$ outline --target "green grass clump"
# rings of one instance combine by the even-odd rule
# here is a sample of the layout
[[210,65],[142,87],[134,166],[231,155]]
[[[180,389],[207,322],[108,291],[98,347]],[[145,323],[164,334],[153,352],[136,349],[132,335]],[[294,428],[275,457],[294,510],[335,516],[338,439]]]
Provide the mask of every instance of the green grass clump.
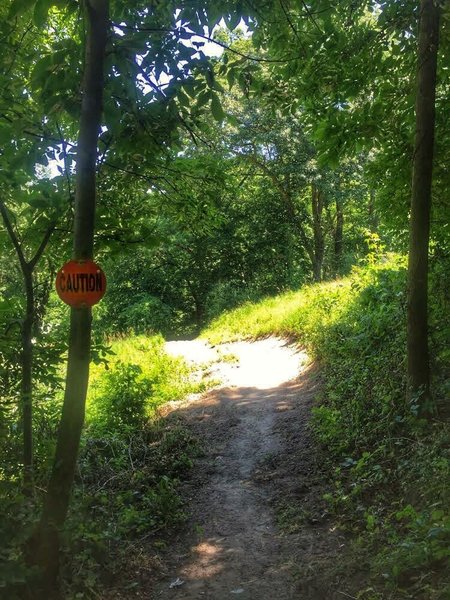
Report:
[[226,312],[212,321],[208,327],[202,332],[201,337],[207,338],[211,343],[221,343],[246,338],[256,338],[271,335],[278,335],[299,338],[312,352],[314,348],[313,340],[320,328],[338,318],[339,314],[339,308],[351,292],[351,281],[346,279],[307,286],[296,292],[291,291],[273,298],[267,298],[259,302],[253,303],[249,302],[231,311]]
[[448,293],[450,274],[439,266],[439,272],[432,271],[430,279],[430,335],[432,356],[433,392],[437,408],[436,418],[431,424],[420,418],[417,403],[406,399],[406,267],[404,257],[391,256],[355,269],[344,279],[313,285],[256,303],[248,303],[215,319],[203,333],[213,343],[278,334],[290,338],[302,344],[321,367],[322,390],[313,414],[312,424],[316,437],[328,455],[329,491],[326,495],[331,510],[343,526],[355,533],[360,552],[369,555],[374,577],[370,589],[382,590],[371,597],[384,598],[395,592],[401,597],[444,598],[450,587],[448,572],[450,552],[450,432],[442,410],[448,383],[448,350],[449,326],[443,316],[448,313]]
[[168,355],[164,349],[164,339],[159,335],[149,337],[142,335],[112,340],[107,361],[92,366],[87,404],[87,423],[89,430],[114,431],[133,429],[142,425],[149,419],[153,418],[158,407],[167,402],[181,399],[190,393],[202,391],[202,384],[193,384],[190,377],[190,369],[182,359]]
[[404,268],[404,259],[391,257],[390,261],[373,265],[369,268],[355,268],[349,277],[333,281],[305,286],[297,291],[292,291],[254,303],[249,302],[214,319],[202,333],[202,337],[206,338],[213,343],[220,343],[245,338],[255,338],[273,335],[292,337],[302,343],[315,358],[326,354],[325,346],[328,340],[330,327],[341,321],[344,313],[349,310],[352,302],[357,301],[363,289],[376,285],[382,273],[397,273]]

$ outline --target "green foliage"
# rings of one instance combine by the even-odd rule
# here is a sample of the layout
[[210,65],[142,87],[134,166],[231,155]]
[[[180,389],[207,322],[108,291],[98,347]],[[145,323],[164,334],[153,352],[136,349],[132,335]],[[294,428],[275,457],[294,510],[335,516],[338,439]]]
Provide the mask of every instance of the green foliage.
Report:
[[[449,409],[444,402],[449,369],[446,345],[448,326],[441,317],[448,312],[448,272],[439,261],[433,264],[431,283],[431,338],[433,342],[433,390],[437,408],[442,416],[430,425],[419,418],[416,404],[406,402],[405,358],[406,288],[405,260],[401,257],[379,257],[378,240],[372,240],[374,246],[365,266],[355,268],[347,278],[302,289],[256,303],[247,303],[216,318],[202,334],[214,342],[275,334],[295,339],[307,348],[309,355],[320,362],[322,383],[319,401],[314,409],[312,425],[317,439],[327,450],[330,491],[326,495],[329,506],[342,527],[354,533],[357,539],[356,552],[371,554],[373,596],[360,597],[384,598],[383,591],[386,587],[403,597],[444,598],[449,584],[445,576],[449,567],[450,479],[449,429],[444,417]],[[292,509],[293,519],[299,512]]]
[[97,432],[107,431],[123,434],[144,426],[147,421],[155,416],[158,407],[166,402],[180,399],[189,393],[202,389],[200,384],[192,384],[189,377],[190,371],[182,359],[169,356],[164,352],[164,339],[160,336],[136,336],[113,340],[111,344],[110,355],[106,364],[95,365],[92,370],[87,405],[87,423],[89,430]]
[[159,530],[171,527],[183,520],[185,516],[177,490],[178,482],[192,466],[192,459],[199,454],[199,443],[174,419],[167,423],[158,419],[158,408],[169,401],[182,399],[186,394],[203,389],[203,384],[191,384],[189,376],[190,370],[182,360],[168,356],[164,351],[164,339],[159,336],[149,337],[138,336],[113,340],[107,362],[93,366],[88,399],[86,430],[83,437],[79,463],[80,476],[76,486],[74,503],[65,532],[66,545],[64,551],[64,576],[72,594],[76,591],[91,594],[99,584],[100,578],[104,581],[112,581],[114,571],[119,570],[121,563],[129,562],[129,541],[134,540],[137,548],[141,538],[147,539]]
[[[177,489],[180,479],[186,476],[200,450],[198,442],[176,419],[159,419],[158,409],[167,402],[184,398],[189,393],[202,391],[206,384],[190,382],[190,369],[181,359],[168,356],[164,351],[164,339],[160,336],[136,336],[112,340],[107,350],[103,345],[94,346],[96,362],[92,364],[86,427],[82,438],[73,501],[64,532],[62,554],[62,572],[66,596],[92,597],[100,586],[110,585],[119,574],[124,564],[129,564],[133,554],[142,552],[141,540],[157,539],[157,532],[173,527],[186,517]],[[3,453],[0,474],[0,534],[5,541],[0,552],[0,597],[5,589],[9,598],[22,597],[21,586],[32,580],[33,573],[23,565],[20,548],[30,534],[36,521],[53,453],[61,398],[57,397],[36,404],[35,424],[37,441],[35,471],[37,494],[29,500],[21,495],[16,463],[20,458],[20,449],[11,433],[2,448],[9,448],[9,454]],[[12,430],[14,419],[6,418],[6,426]],[[129,575],[125,570],[121,577],[127,584]]]
[[153,541],[157,542],[159,530],[171,529],[186,518],[177,489],[178,484],[192,465],[192,461],[200,452],[198,442],[180,425],[174,421],[168,425],[157,420],[127,432],[112,430],[100,432],[90,428],[84,437],[79,461],[80,475],[75,491],[73,505],[65,530],[63,554],[63,573],[66,593],[72,597],[77,593],[92,597],[100,586],[107,587],[120,578],[123,586],[132,585],[134,574],[127,573],[127,567],[138,555],[142,556]]
[[99,325],[103,333],[115,335],[119,333],[132,332],[136,334],[151,333],[161,333],[165,334],[175,327],[175,306],[171,306],[167,303],[172,301],[172,296],[162,297],[158,271],[152,263],[152,251],[145,249],[141,249],[132,255],[125,254],[116,260],[105,265],[108,275],[108,289],[104,300],[99,307],[100,316]]
[[8,596],[3,596],[6,590],[13,589],[23,584],[30,575],[30,571],[23,562],[21,554],[21,546],[26,540],[31,531],[33,522],[36,517],[35,509],[30,502],[25,499],[15,483],[6,481],[2,478],[0,482],[0,501],[1,505],[0,518],[0,531],[3,541],[0,551],[0,597],[7,597],[16,598],[12,593]]
[[[338,317],[340,309],[344,304],[340,301],[351,293],[351,281],[344,279],[317,285],[303,286],[300,291],[291,291],[276,297],[270,297],[255,303],[248,302],[234,310],[226,312],[216,319],[202,332],[202,336],[206,337],[213,343],[217,343],[239,339],[243,337],[261,337],[271,334],[290,336],[298,336],[299,340],[306,345],[313,354],[321,350],[312,343],[322,332],[324,327]],[[336,310],[330,312],[331,307]]]
[[163,304],[160,299],[152,296],[145,296],[140,298],[138,297],[134,303],[128,306],[123,316],[123,323],[115,323],[119,330],[130,330],[137,333],[150,332],[160,332],[165,330],[170,325],[172,313],[171,308]]
[[96,415],[93,421],[100,423],[103,428],[110,430],[119,430],[141,426],[145,418],[145,405],[151,396],[152,382],[149,378],[144,376],[140,367],[130,363],[117,363],[113,370],[106,373],[103,385],[95,402]]
[[[355,270],[349,278],[252,303],[310,280],[314,251],[314,235],[309,193],[311,184],[323,186],[325,199],[319,228],[324,242],[324,276],[346,273],[357,258],[366,253],[363,230],[379,226],[391,248],[405,248],[412,149],[417,3],[312,0],[309,4],[218,2],[137,2],[111,2],[111,27],[105,76],[104,119],[99,146],[97,251],[109,269],[109,293],[96,312],[102,335],[191,332],[206,320],[245,301],[240,310],[220,317],[208,331],[215,340],[276,333],[297,338],[324,367],[323,399],[314,416],[315,433],[336,460],[335,487],[329,499],[348,526],[362,529],[374,542],[380,572],[396,586],[416,568],[430,568],[442,561],[448,526],[442,482],[448,477],[443,448],[448,443],[440,425],[430,431],[416,416],[418,406],[404,402],[405,285],[402,261]],[[35,305],[33,400],[37,490],[45,488],[59,414],[67,312],[53,307],[50,289],[55,269],[69,254],[84,38],[80,4],[74,0],[11,0],[0,7],[0,88],[1,196],[26,260],[34,256],[46,232],[57,226],[34,274]],[[181,515],[175,490],[177,478],[189,467],[193,446],[180,429],[162,433],[153,421],[161,404],[192,391],[186,367],[163,354],[161,338],[112,341],[113,354],[106,369],[104,342],[97,339],[80,473],[65,551],[66,578],[76,580],[80,594],[93,594],[98,575],[123,537],[166,526]],[[3,554],[10,583],[23,581],[28,572],[18,563],[18,548],[32,524],[37,508],[20,495],[20,330],[26,304],[10,238],[0,230],[0,500],[7,516],[0,521]],[[449,150],[448,103],[449,3],[443,9],[438,81],[432,246],[431,340],[435,398],[442,413],[448,393],[448,288],[448,226]],[[233,46],[218,60],[209,58],[197,34]],[[339,258],[335,249],[338,200],[344,208],[344,245]],[[222,21],[233,31],[243,19],[254,35],[215,30]],[[427,599],[435,597],[434,582],[415,582]],[[376,550],[377,539],[390,542],[392,553]],[[384,508],[382,489],[393,487],[393,497]],[[117,528],[107,519],[110,513],[116,516]],[[245,97],[230,93],[234,85]]]

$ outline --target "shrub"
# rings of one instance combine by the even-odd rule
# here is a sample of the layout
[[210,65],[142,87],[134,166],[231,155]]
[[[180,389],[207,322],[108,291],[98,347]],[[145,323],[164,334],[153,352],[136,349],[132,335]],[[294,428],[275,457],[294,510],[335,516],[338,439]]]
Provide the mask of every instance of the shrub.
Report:
[[197,390],[200,384],[192,384],[189,377],[190,370],[182,359],[169,356],[164,352],[164,339],[160,336],[132,336],[113,340],[111,344],[110,355],[107,363],[102,362],[92,368],[88,398],[87,415],[87,424],[89,428],[96,431],[117,433],[130,431],[134,428],[141,427],[150,417],[154,416],[158,406],[168,401],[180,399],[188,393]]
[[149,333],[158,333],[170,330],[170,325],[173,318],[172,309],[157,298],[149,294],[141,293],[137,297],[133,298],[133,302],[126,306],[114,316],[114,321],[109,328],[114,331],[131,331],[136,334]]

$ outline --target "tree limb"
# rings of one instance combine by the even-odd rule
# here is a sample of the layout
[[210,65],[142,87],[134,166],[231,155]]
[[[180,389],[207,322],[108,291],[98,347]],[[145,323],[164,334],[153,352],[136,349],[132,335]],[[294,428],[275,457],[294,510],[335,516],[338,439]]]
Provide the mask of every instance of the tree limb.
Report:
[[16,251],[20,264],[23,273],[27,272],[28,268],[28,264],[26,260],[21,246],[18,238],[14,230],[10,219],[8,213],[7,209],[3,201],[0,201],[0,211],[6,229],[13,245]]
[[50,238],[54,231],[56,226],[56,222],[52,222],[47,229],[41,242],[34,256],[28,263],[28,266],[32,272],[40,259],[48,243]]

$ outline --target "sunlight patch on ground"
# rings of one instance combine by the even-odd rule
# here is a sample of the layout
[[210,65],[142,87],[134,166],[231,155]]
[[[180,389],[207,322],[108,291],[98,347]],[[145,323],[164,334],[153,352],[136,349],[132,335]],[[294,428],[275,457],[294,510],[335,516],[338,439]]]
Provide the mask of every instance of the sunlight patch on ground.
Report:
[[[183,357],[192,364],[201,364],[208,365],[208,376],[221,380],[221,387],[250,387],[260,389],[269,389],[277,387],[296,378],[309,360],[306,352],[288,344],[283,340],[273,337],[262,340],[236,342],[218,345],[213,347],[203,340],[181,341],[166,342],[166,351],[170,354]],[[221,360],[222,356],[232,355],[237,359],[232,362]]]
[[[193,548],[193,551],[195,555],[195,564],[199,565],[202,571],[201,576],[201,580],[207,579],[219,574],[223,569],[223,564],[221,559],[224,549],[213,540],[211,541],[203,541]],[[182,576],[188,579],[198,579],[190,574],[190,569],[193,565],[189,565],[182,573]]]

